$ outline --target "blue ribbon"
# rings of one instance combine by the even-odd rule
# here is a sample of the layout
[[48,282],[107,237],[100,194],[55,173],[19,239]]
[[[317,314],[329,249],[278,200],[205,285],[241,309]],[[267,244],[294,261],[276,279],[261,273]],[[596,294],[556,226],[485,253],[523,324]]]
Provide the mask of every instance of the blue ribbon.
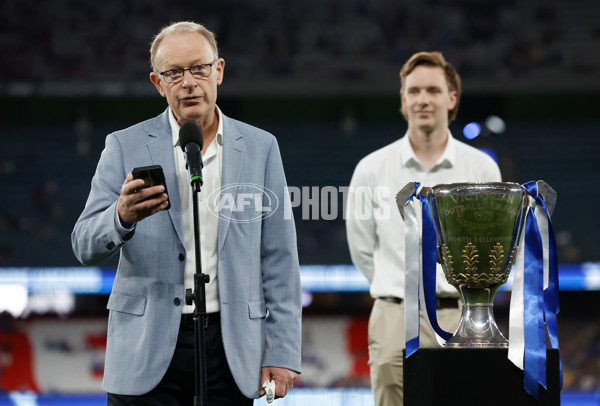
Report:
[[406,358],[407,358],[411,355],[417,350],[419,349],[419,338],[418,336],[406,342]]
[[543,247],[533,209],[529,208],[525,228],[525,242],[524,291],[524,334],[525,342],[524,365],[524,386],[527,392],[539,400],[539,390],[538,383],[545,383],[546,367],[546,351],[543,321],[543,297],[541,293],[543,289]]
[[437,334],[445,340],[451,339],[452,334],[441,329],[437,323],[436,288],[436,273],[437,243],[436,234],[431,211],[427,198],[420,193],[416,193],[421,184],[418,182],[414,182],[416,188],[414,192],[407,198],[407,202],[414,196],[418,197],[422,204],[422,237],[423,289],[425,300],[427,315],[432,328]]
[[[539,193],[536,182],[529,182],[523,185],[536,202],[546,213],[548,224],[548,246],[549,253],[548,286],[543,292],[543,309],[544,319],[552,348],[559,349],[559,344],[557,332],[557,315],[560,310],[559,297],[558,264],[556,243],[549,212],[547,207],[542,197]],[[561,389],[563,383],[562,364],[559,358],[560,378],[560,383]]]

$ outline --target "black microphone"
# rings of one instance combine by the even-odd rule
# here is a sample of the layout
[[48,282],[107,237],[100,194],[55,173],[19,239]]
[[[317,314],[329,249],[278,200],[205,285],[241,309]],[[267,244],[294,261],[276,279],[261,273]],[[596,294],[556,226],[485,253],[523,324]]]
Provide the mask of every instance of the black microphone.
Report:
[[186,162],[186,166],[190,174],[190,184],[194,190],[199,191],[203,183],[202,172],[203,165],[202,158],[203,135],[200,127],[192,122],[185,122],[181,127],[179,133],[179,142],[180,146],[184,152]]

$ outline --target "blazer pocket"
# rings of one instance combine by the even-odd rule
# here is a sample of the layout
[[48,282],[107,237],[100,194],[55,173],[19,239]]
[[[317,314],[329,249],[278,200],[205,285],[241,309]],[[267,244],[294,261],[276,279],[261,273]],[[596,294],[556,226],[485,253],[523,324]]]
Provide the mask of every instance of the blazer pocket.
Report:
[[264,300],[260,300],[258,301],[254,301],[248,302],[249,313],[249,317],[250,319],[254,319],[265,318],[267,313],[266,309],[266,305]]
[[146,297],[125,294],[117,292],[111,292],[107,305],[107,309],[110,310],[140,316],[144,315],[145,310],[146,302]]

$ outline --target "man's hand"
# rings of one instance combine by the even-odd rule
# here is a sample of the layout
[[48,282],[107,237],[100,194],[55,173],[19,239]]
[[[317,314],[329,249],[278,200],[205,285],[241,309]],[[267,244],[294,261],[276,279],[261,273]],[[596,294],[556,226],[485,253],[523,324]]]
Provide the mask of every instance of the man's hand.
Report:
[[260,394],[261,397],[265,395],[265,390],[261,385],[266,381],[271,380],[275,381],[276,386],[275,389],[275,399],[284,397],[293,386],[293,382],[297,379],[298,375],[296,372],[288,369],[275,367],[262,367],[262,375],[260,383],[261,387]]
[[135,223],[158,212],[166,208],[168,204],[168,198],[164,186],[160,185],[149,187],[144,187],[144,181],[141,179],[133,179],[131,172],[130,172],[122,186],[118,202],[118,213],[122,221],[129,223]]

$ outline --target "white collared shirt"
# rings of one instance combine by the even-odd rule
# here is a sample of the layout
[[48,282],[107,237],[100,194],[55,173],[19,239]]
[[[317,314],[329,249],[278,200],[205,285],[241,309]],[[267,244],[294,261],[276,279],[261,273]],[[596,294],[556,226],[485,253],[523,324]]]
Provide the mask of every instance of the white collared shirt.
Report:
[[[204,182],[198,195],[198,210],[200,226],[201,260],[202,272],[209,275],[210,279],[209,283],[205,285],[206,297],[206,312],[210,313],[219,311],[218,283],[217,274],[218,244],[218,214],[218,199],[214,198],[221,186],[223,131],[222,113],[216,106],[219,122],[216,136],[202,156],[204,166],[202,172]],[[186,252],[185,269],[185,289],[193,289],[193,278],[196,271],[192,198],[192,191],[189,172],[186,168],[185,156],[178,142],[180,127],[169,107],[169,120],[172,132],[176,170],[181,203],[183,233]],[[192,313],[194,305],[185,305],[182,313]]]
[[[371,284],[370,293],[373,298],[388,296],[404,298],[404,223],[399,213],[395,198],[397,193],[408,183],[417,181],[429,187],[444,183],[467,182],[501,182],[500,169],[490,156],[462,142],[455,140],[449,132],[448,142],[442,155],[431,169],[427,170],[416,156],[409,142],[408,134],[396,141],[368,155],[359,162],[354,172],[349,188],[346,215],[346,228],[349,247],[353,263],[363,272]],[[446,282],[441,267],[438,263],[437,282],[437,292],[439,296],[457,296],[456,290]]]

